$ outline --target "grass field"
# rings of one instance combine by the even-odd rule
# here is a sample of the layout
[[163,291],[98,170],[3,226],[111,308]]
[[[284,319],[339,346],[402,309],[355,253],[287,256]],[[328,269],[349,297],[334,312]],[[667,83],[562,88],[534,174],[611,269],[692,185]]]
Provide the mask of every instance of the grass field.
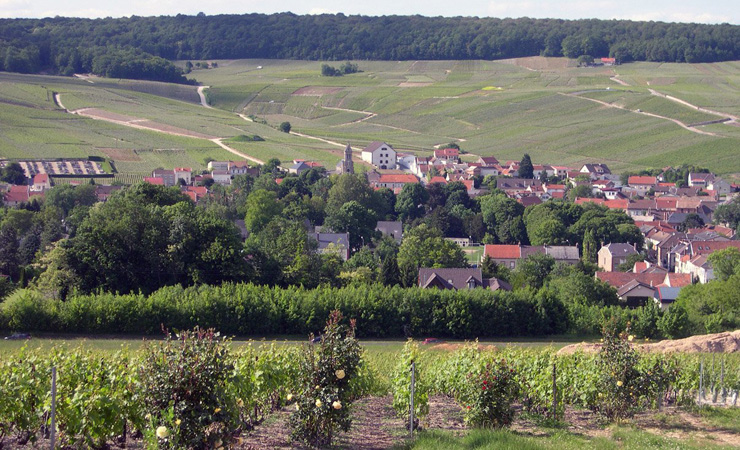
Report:
[[[120,173],[139,176],[157,167],[191,166],[200,171],[205,158],[235,159],[208,140],[181,137],[65,114],[54,102],[53,93],[59,93],[64,106],[72,111],[86,107],[225,139],[238,150],[262,160],[276,157],[285,162],[298,158],[319,161],[331,169],[341,157],[341,148],[321,141],[277,132],[276,125],[288,120],[295,131],[360,148],[373,140],[384,140],[400,150],[429,154],[434,147],[454,141],[471,154],[518,160],[526,151],[537,162],[575,166],[588,161],[605,161],[614,172],[687,163],[705,166],[721,174],[740,175],[740,127],[723,124],[702,126],[698,129],[715,135],[694,133],[670,121],[638,112],[654,114],[689,125],[721,117],[704,110],[740,115],[740,62],[693,64],[632,63],[613,67],[577,68],[573,62],[560,58],[525,58],[501,61],[360,61],[360,73],[338,77],[320,77],[320,62],[269,60],[218,61],[218,68],[194,71],[190,76],[208,87],[205,94],[214,109],[200,107],[196,87],[137,81],[34,76],[0,73],[0,158],[22,158],[103,156],[114,160]],[[233,143],[227,139],[244,134],[262,136],[266,141]],[[235,113],[256,116],[268,124],[245,121]],[[134,155],[117,160],[111,149]],[[666,95],[689,102],[694,108],[671,100]]]

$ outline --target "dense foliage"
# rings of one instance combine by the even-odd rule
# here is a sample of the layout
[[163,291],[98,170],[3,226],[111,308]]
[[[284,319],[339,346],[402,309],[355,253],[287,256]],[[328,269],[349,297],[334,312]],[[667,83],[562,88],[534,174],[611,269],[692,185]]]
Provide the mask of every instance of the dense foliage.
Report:
[[192,331],[185,331],[175,336],[168,335],[164,343],[148,345],[138,374],[143,392],[143,399],[146,406],[150,442],[156,444],[158,449],[208,449],[226,446],[231,442],[238,427],[237,401],[233,391],[228,389],[234,375],[234,370],[226,343],[212,330],[196,329]]
[[330,60],[410,60],[498,59],[542,55],[576,58],[585,55],[596,57],[611,56],[622,62],[630,61],[705,62],[740,59],[740,27],[728,24],[715,25],[609,20],[508,19],[465,17],[384,16],[380,17],[333,15],[296,15],[292,13],[198,16],[108,18],[95,20],[78,18],[0,19],[0,70],[32,73],[48,69],[63,74],[90,72],[113,76],[126,76],[176,82],[181,76],[166,60],[193,60],[255,58]]
[[316,447],[325,447],[331,445],[333,437],[338,430],[349,431],[351,424],[350,409],[353,398],[352,386],[359,372],[362,361],[362,350],[355,336],[355,321],[351,319],[349,327],[342,323],[342,314],[333,310],[315,348],[306,344],[302,349],[297,387],[294,397],[296,410],[291,417],[290,424],[292,429],[291,435],[294,439]]

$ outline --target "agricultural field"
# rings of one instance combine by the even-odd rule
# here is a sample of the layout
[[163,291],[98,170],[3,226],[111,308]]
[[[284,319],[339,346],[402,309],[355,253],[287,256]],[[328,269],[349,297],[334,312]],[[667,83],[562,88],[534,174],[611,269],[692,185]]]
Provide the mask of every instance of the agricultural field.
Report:
[[[740,127],[737,122],[681,127],[739,115],[740,61],[706,64],[631,63],[618,66],[580,68],[568,59],[536,57],[497,61],[359,61],[359,73],[337,77],[320,77],[320,61],[250,60],[218,61],[218,68],[194,70],[188,77],[202,84],[205,97],[212,108],[203,108],[195,86],[89,77],[71,78],[0,73],[0,122],[0,158],[82,158],[99,155],[113,161],[120,174],[142,175],[158,167],[190,166],[202,171],[205,158],[238,159],[207,139],[220,138],[231,147],[260,161],[275,157],[287,164],[295,158],[317,161],[332,170],[347,142],[357,151],[374,140],[384,140],[401,151],[427,155],[435,148],[456,141],[468,154],[518,160],[526,151],[537,162],[572,165],[595,161],[606,162],[614,172],[693,163],[727,175],[740,174]],[[235,142],[232,138],[242,135],[260,135],[264,142]],[[293,134],[280,133],[275,127],[283,121],[291,122]],[[55,92],[65,108],[82,114],[67,114],[54,100]],[[99,119],[121,119],[118,124]]]
[[[193,72],[192,76],[208,86],[213,107],[254,115],[273,123],[289,120],[297,132],[361,146],[373,140],[384,140],[399,149],[428,153],[435,147],[454,141],[469,153],[495,156],[501,160],[518,159],[527,151],[536,161],[576,165],[588,161],[605,161],[615,171],[688,163],[703,164],[720,173],[729,174],[740,172],[740,160],[737,156],[740,127],[723,124],[696,127],[698,133],[681,127],[676,121],[690,125],[738,114],[738,62],[707,64],[664,64],[642,63],[584,68],[575,67],[575,62],[560,58],[526,58],[502,61],[444,61],[358,62],[361,72],[340,77],[321,77],[319,62],[252,60],[219,62],[219,68]],[[664,97],[668,95],[692,103],[692,107]]]

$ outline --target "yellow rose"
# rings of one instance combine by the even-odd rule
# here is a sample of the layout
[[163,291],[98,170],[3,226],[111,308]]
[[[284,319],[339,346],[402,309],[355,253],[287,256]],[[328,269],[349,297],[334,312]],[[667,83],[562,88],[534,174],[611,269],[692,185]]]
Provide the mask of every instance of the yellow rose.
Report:
[[288,402],[292,401],[293,397],[293,394],[288,394],[287,396],[287,400]]
[[332,405],[334,409],[338,410],[342,408],[342,406],[341,402],[337,401],[334,401]]
[[618,383],[616,383],[618,387],[619,387],[623,386],[623,382],[620,380],[618,381],[616,382]]
[[315,402],[315,406],[319,408],[322,407],[323,404],[320,399],[317,399]]
[[345,377],[345,373],[344,370],[340,369],[335,372],[336,377],[341,380],[342,379]]
[[181,420],[179,419],[178,418],[175,422],[175,423],[178,427],[181,423]]
[[634,338],[634,336],[633,335],[629,335],[628,337],[628,341],[632,342]]
[[169,432],[165,426],[159,426],[156,430],[156,436],[161,439],[165,439],[169,436]]
[[214,409],[214,414],[216,414],[220,412],[222,410],[220,409],[222,408],[218,407]]

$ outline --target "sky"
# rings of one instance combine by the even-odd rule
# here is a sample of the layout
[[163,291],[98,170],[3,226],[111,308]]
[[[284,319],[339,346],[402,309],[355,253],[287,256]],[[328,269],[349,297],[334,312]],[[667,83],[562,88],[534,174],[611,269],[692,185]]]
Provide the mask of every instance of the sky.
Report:
[[391,15],[454,16],[555,18],[564,19],[596,18],[601,19],[623,19],[645,21],[716,23],[728,23],[736,25],[740,24],[740,0],[691,1],[687,0],[505,0],[497,1],[475,0],[379,0],[367,1],[325,0],[138,0],[0,0],[0,18],[37,18],[58,16],[96,18],[111,17],[175,15],[179,14],[194,15],[200,12],[210,15],[221,14],[272,13],[289,11],[298,14],[343,13],[349,15],[359,14],[372,16]]

